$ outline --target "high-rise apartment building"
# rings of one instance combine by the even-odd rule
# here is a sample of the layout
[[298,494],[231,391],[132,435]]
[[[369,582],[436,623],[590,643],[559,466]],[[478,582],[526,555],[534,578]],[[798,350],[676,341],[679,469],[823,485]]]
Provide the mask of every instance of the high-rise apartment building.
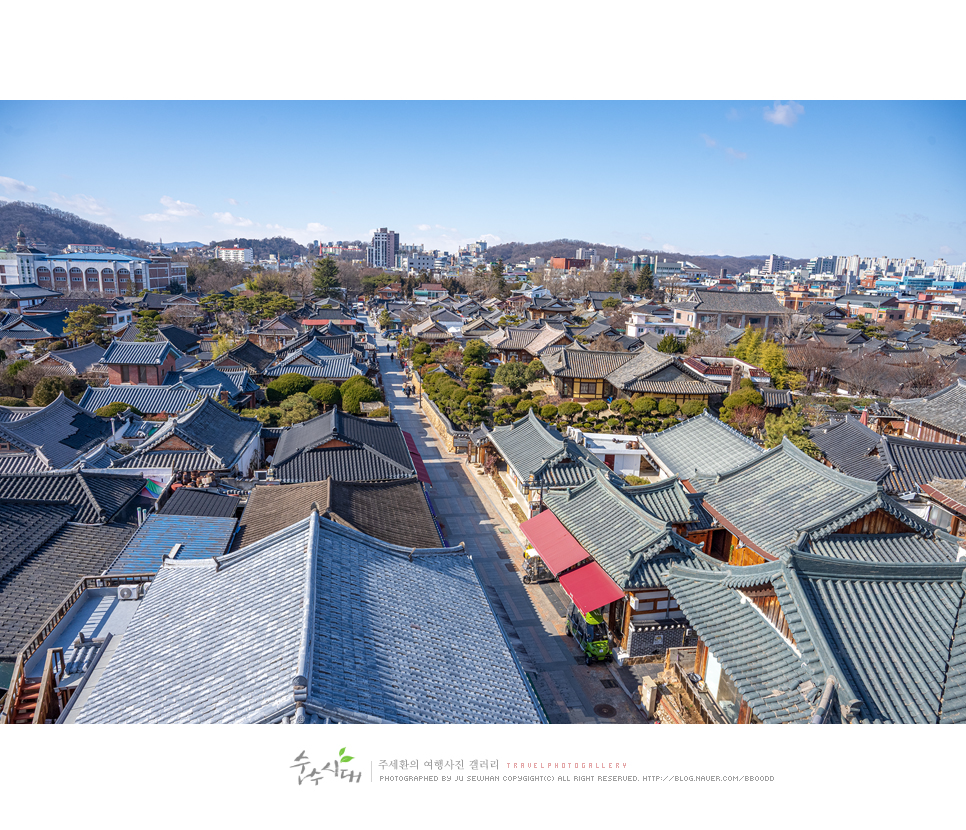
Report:
[[366,262],[368,266],[389,269],[394,267],[396,262],[396,255],[399,250],[399,234],[384,227],[374,232],[372,242],[366,252]]
[[217,258],[224,261],[245,264],[252,264],[254,260],[253,248],[249,248],[231,247],[233,248],[216,247],[216,254]]

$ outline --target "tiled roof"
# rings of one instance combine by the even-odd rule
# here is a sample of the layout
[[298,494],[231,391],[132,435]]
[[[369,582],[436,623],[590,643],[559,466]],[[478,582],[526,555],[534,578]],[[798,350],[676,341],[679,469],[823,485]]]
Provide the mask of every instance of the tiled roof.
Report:
[[218,385],[196,387],[180,381],[172,385],[128,384],[100,387],[87,387],[79,405],[83,409],[93,413],[102,407],[117,402],[124,403],[134,407],[140,412],[146,415],[165,413],[170,414],[179,414],[185,412],[197,402],[200,395],[218,396],[222,387]]
[[24,418],[3,424],[4,433],[12,433],[22,440],[37,448],[48,463],[50,469],[59,469],[69,466],[81,455],[111,437],[112,431],[109,421],[91,415],[61,393],[56,399],[43,409]]
[[255,391],[259,388],[257,383],[253,380],[247,370],[241,369],[221,368],[212,364],[204,368],[188,371],[168,372],[163,379],[163,385],[173,385],[180,382],[197,389],[219,387],[233,397],[243,393]]
[[853,478],[830,468],[806,455],[786,438],[782,444],[759,455],[756,459],[718,477],[703,489],[705,507],[720,520],[724,519],[735,528],[742,541],[768,556],[778,557],[806,531],[814,538],[825,536],[878,509],[889,513],[915,531],[926,532],[929,526],[885,494],[875,483]]
[[[35,452],[27,452],[25,453],[6,453],[0,454],[0,475],[46,471],[50,469],[43,459]],[[0,431],[0,436],[5,435]]]
[[538,328],[531,328],[525,329],[517,327],[505,329],[501,328],[483,338],[487,342],[496,350],[524,350],[540,335],[543,330]]
[[544,423],[530,410],[527,415],[509,425],[495,427],[487,437],[517,474],[521,481],[526,482],[532,473],[536,486],[570,486],[579,484],[592,478],[598,469],[612,475],[598,458],[583,447],[564,437],[555,429]]
[[701,526],[707,523],[710,519],[696,499],[689,498],[690,494],[685,491],[677,475],[649,484],[622,488],[622,493],[633,502],[650,514],[667,523]]
[[763,405],[766,409],[771,408],[786,408],[794,405],[794,401],[790,391],[777,389],[770,387],[759,387],[756,389],[762,394],[763,400]]
[[75,348],[49,352],[33,362],[38,363],[42,360],[46,363],[54,361],[62,365],[72,374],[81,374],[96,369],[104,370],[102,366],[97,366],[106,350],[94,342]]
[[165,340],[153,342],[127,342],[115,340],[109,346],[99,362],[103,364],[150,365],[161,365],[169,353],[173,354],[177,359],[185,356]]
[[561,340],[570,341],[571,339],[565,330],[564,331],[550,327],[546,327],[539,330],[537,336],[530,341],[524,348],[530,354],[537,356],[546,348],[556,344]]
[[920,420],[929,425],[957,435],[966,436],[966,380],[959,378],[950,386],[925,398],[909,399],[896,399],[891,402],[891,407],[903,415]]
[[609,377],[626,364],[635,360],[635,356],[627,353],[564,349],[554,354],[555,361],[552,369],[548,366],[548,370],[554,377],[592,379],[601,379]]
[[155,514],[147,518],[107,570],[109,574],[155,573],[162,567],[162,558],[168,556],[176,545],[182,545],[174,559],[178,561],[203,559],[221,555],[227,551],[235,530],[236,522],[235,518],[185,515],[161,515]]
[[144,477],[136,475],[123,475],[81,471],[57,471],[22,474],[0,475],[0,499],[11,499],[53,501],[72,505],[78,510],[73,521],[85,524],[95,524],[111,521],[138,495],[145,485]]
[[[168,563],[160,570],[100,680],[76,719],[79,723],[216,722],[278,722],[282,717],[302,716],[301,703],[315,716],[344,722],[533,723],[544,721],[532,690],[510,650],[469,557],[460,549],[421,551],[392,546],[314,515],[248,547],[208,563]],[[145,676],[152,677],[152,695],[144,696]]]
[[201,337],[190,331],[175,325],[160,325],[158,331],[158,337],[166,340],[182,353],[197,346],[201,341]]
[[[738,692],[757,717],[766,723],[783,723],[808,722],[820,697],[824,680],[802,663],[801,658],[758,609],[730,584],[728,578],[736,569],[723,566],[718,570],[701,571],[675,564],[667,572],[663,580],[692,626],[734,684]],[[742,569],[745,576],[767,582],[775,569],[757,574],[763,566]],[[750,573],[754,568],[755,578]]]
[[103,525],[87,526],[68,523],[59,529],[49,540],[0,579],[0,660],[14,660],[53,612],[59,607],[81,578],[102,573],[136,529],[133,525]]
[[114,464],[114,468],[171,468],[175,473],[190,472],[225,472],[229,469],[222,461],[203,451],[146,451],[129,454]]
[[307,516],[315,503],[321,515],[341,524],[352,527],[382,541],[412,548],[440,546],[442,542],[421,485],[414,478],[397,481],[372,483],[324,481],[277,486],[263,485],[256,486],[249,497],[233,547],[237,549],[253,543]]
[[238,511],[239,501],[236,497],[223,495],[192,487],[181,487],[175,490],[159,512],[161,515],[178,516],[191,516],[225,518],[234,518]]
[[821,539],[809,540],[809,552],[837,559],[868,562],[917,563],[956,562],[958,548],[956,538],[937,530],[930,536],[915,533],[895,534],[833,534]]
[[959,514],[966,514],[966,479],[952,479],[934,478],[925,485],[921,485],[923,492]]
[[[254,437],[258,435],[261,425],[257,420],[240,416],[209,398],[205,397],[197,404],[184,413],[169,420],[133,453],[117,466],[136,466],[145,464],[144,458],[157,446],[170,438],[175,437],[206,454],[223,469],[231,469]],[[192,469],[218,469],[218,467],[197,467]]]
[[230,360],[248,367],[258,375],[274,361],[276,355],[263,349],[256,344],[247,340],[215,359],[214,363],[217,367],[219,360]]
[[72,520],[78,509],[72,505],[49,502],[10,500],[0,500],[0,537],[5,541],[0,553],[0,580],[27,557],[32,554],[69,521]]
[[353,376],[366,374],[355,364],[351,355],[345,354],[323,357],[308,357],[296,353],[288,356],[279,363],[265,369],[264,374],[269,377],[277,377],[287,373],[298,373],[311,378],[338,379],[347,379]]
[[889,470],[885,483],[887,491],[898,494],[916,492],[916,487],[927,484],[933,479],[966,479],[966,445],[924,441],[890,436],[882,438],[880,448],[883,461]]
[[744,314],[760,314],[791,315],[792,311],[780,304],[772,293],[754,292],[718,291],[699,289],[693,289],[692,296],[697,302],[696,310],[698,314],[711,313]]
[[872,481],[879,481],[885,477],[888,472],[888,466],[879,455],[880,435],[851,416],[847,416],[842,421],[817,426],[810,429],[808,434],[811,439],[821,450],[826,459],[838,469],[851,476]]
[[[353,334],[348,332],[331,322],[326,326],[309,328],[305,333],[278,350],[275,355],[276,359],[307,347],[314,349],[320,346],[334,354],[348,354],[352,352],[355,341]],[[319,348],[316,353],[324,353]],[[311,346],[314,342],[317,346]]]
[[716,474],[757,458],[763,452],[758,445],[708,413],[702,413],[662,431],[642,436],[642,443],[651,455],[656,458],[673,474],[683,479],[693,478],[697,474]]
[[334,408],[328,412],[310,420],[286,428],[279,439],[273,458],[274,464],[279,464],[303,451],[316,448],[330,441],[337,441],[349,444],[353,447],[369,447],[406,470],[412,470],[412,462],[401,430],[398,424],[357,417]]
[[672,562],[691,562],[699,569],[714,568],[715,564],[710,559],[698,556],[696,547],[670,529],[669,523],[649,513],[611,484],[601,474],[573,489],[548,491],[544,496],[544,502],[568,531],[622,589],[662,586],[660,575]]

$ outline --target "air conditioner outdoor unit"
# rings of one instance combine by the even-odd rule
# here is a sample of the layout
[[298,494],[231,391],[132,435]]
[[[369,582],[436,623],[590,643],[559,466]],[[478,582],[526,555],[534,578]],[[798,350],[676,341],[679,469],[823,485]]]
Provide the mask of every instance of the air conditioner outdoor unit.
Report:
[[118,600],[137,600],[139,597],[140,583],[125,585],[118,586],[117,594]]

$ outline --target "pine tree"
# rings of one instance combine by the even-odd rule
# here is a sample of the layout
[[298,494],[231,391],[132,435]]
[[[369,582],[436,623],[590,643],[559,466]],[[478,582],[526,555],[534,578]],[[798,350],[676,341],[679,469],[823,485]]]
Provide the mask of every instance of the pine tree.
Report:
[[313,289],[315,294],[320,297],[338,296],[340,287],[338,265],[330,256],[316,261],[312,274],[313,280]]

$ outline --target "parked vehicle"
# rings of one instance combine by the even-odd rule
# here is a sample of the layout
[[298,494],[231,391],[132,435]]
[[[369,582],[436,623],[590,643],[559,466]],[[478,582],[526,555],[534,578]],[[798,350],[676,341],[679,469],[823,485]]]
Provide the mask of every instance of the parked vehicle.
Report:
[[584,614],[572,603],[568,614],[566,628],[568,636],[573,636],[585,655],[585,664],[590,665],[594,662],[606,662],[612,660],[612,655],[608,640],[608,633],[603,617],[598,610]]
[[524,584],[530,584],[548,582],[555,580],[553,573],[546,566],[542,559],[529,544],[524,551],[524,558],[525,572],[522,578]]

